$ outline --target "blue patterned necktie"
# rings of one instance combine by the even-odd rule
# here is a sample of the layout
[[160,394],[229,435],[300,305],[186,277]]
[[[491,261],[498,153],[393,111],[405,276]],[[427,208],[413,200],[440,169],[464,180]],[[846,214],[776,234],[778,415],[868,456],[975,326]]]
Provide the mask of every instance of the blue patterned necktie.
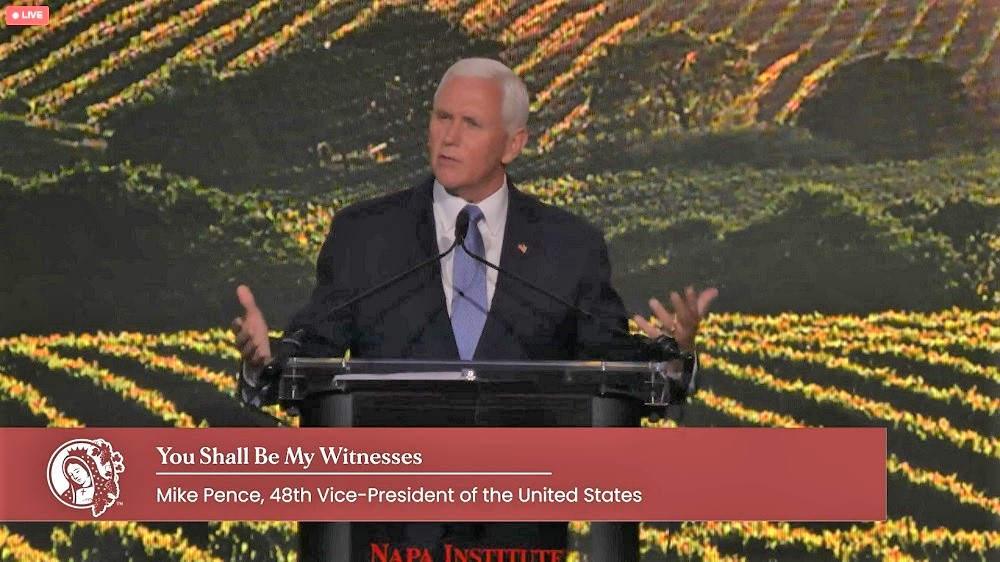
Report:
[[[487,317],[487,289],[486,266],[470,257],[462,247],[457,247],[454,253],[453,266],[453,291],[451,321],[460,357],[464,360],[472,360]],[[482,212],[476,205],[468,205],[462,210],[469,213],[469,227],[464,244],[473,254],[484,258],[484,243],[477,223],[484,218]]]

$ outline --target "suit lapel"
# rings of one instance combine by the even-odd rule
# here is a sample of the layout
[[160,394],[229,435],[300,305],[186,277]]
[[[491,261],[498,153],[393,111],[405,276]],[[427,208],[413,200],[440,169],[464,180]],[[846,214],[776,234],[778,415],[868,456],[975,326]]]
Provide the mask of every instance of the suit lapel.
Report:
[[[436,236],[436,228],[433,211],[433,199],[432,195],[433,179],[422,183],[413,190],[412,203],[417,222],[416,234],[419,242],[420,252],[419,259],[424,260],[439,254]],[[440,278],[440,262],[430,267]]]
[[[426,350],[434,350],[432,354],[440,354],[440,358],[459,358],[458,350],[447,309],[442,283],[441,264],[439,260],[430,266],[424,276],[425,281],[428,285],[426,293],[428,299],[427,306],[428,314],[426,331],[422,338]],[[413,204],[417,219],[416,232],[420,249],[417,261],[422,261],[437,256],[440,252],[438,247],[436,227],[433,209],[433,177],[414,189]]]

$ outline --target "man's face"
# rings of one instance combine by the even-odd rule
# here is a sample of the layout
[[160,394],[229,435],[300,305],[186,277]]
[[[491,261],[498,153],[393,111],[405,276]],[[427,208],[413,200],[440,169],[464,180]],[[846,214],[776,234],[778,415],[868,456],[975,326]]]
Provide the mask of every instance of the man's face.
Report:
[[514,160],[524,145],[526,134],[523,128],[511,134],[507,132],[502,119],[502,90],[497,82],[487,78],[456,76],[449,79],[441,89],[434,104],[429,127],[429,152],[432,169],[437,180],[452,193],[473,202],[480,201],[494,192],[503,183],[504,165]]

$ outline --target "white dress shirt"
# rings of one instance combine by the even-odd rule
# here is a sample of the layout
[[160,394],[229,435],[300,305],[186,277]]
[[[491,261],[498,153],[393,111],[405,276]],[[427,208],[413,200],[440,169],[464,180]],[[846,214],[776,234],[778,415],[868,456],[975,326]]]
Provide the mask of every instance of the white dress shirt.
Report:
[[[485,255],[481,257],[494,264],[499,265],[505,229],[509,197],[506,176],[500,189],[476,205],[483,212],[483,219],[477,224],[484,243]],[[436,237],[440,253],[446,251],[455,241],[455,225],[458,214],[469,203],[460,197],[449,194],[439,182],[435,181],[433,189],[433,211],[435,219]],[[454,252],[465,251],[460,246],[441,260],[442,283],[449,315],[451,314],[453,291],[453,274]],[[495,290],[498,271],[487,267],[487,308],[490,308]]]

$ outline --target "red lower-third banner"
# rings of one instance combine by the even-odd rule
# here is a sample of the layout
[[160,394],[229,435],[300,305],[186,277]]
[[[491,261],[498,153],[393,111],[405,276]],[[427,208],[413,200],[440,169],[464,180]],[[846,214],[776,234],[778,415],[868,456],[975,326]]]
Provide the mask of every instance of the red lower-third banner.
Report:
[[779,429],[729,428],[516,428],[186,429],[131,428],[38,429],[0,428],[0,521],[109,519],[113,520],[488,521],[639,521],[706,520],[864,521],[886,518],[886,431],[879,428]]

